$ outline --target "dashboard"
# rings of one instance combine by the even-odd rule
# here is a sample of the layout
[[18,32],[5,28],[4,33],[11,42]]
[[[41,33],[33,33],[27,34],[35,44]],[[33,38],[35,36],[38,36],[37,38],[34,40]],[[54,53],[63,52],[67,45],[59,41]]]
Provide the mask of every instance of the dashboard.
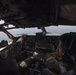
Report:
[[29,50],[40,51],[38,50],[42,51],[41,50],[49,52],[49,51],[52,52],[52,47],[53,45],[57,46],[58,42],[58,40],[59,36],[39,36],[29,35],[31,36],[27,36],[26,41],[25,41],[29,49]]

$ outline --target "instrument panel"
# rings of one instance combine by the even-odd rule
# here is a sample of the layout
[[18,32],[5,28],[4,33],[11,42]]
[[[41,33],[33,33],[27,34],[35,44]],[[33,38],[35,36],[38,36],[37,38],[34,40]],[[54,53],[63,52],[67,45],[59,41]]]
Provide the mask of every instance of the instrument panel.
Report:
[[51,50],[51,48],[53,45],[57,45],[59,36],[27,36],[27,38],[26,43],[29,48],[31,48],[32,51],[32,49],[35,50]]

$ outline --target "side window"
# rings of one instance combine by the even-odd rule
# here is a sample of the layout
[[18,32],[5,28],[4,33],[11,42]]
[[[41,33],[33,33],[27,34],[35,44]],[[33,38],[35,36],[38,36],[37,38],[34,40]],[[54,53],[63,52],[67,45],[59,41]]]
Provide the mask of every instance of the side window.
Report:
[[5,46],[9,44],[7,43],[9,43],[11,39],[3,32],[0,32],[0,48],[1,48]]

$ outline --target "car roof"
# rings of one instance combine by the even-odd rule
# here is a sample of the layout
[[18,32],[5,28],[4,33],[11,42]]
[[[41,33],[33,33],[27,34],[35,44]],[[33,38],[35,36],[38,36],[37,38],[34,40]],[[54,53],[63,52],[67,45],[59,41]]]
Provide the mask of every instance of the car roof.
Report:
[[72,21],[62,18],[58,15],[59,13],[59,7],[64,6],[62,5],[67,5],[76,4],[76,1],[74,0],[0,0],[0,19],[1,19],[5,20],[5,24],[1,25],[2,26],[12,24],[17,28],[21,28],[32,27],[38,27],[38,28],[47,26],[56,25],[76,25],[76,21]]

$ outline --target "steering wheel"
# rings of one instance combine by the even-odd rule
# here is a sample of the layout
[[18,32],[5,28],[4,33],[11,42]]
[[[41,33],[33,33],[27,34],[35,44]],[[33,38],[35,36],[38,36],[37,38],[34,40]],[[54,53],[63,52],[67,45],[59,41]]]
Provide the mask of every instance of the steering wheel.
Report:
[[38,58],[34,58],[30,65],[29,64],[29,68],[26,74],[24,75],[41,75],[42,69],[43,71],[44,65],[43,60]]

